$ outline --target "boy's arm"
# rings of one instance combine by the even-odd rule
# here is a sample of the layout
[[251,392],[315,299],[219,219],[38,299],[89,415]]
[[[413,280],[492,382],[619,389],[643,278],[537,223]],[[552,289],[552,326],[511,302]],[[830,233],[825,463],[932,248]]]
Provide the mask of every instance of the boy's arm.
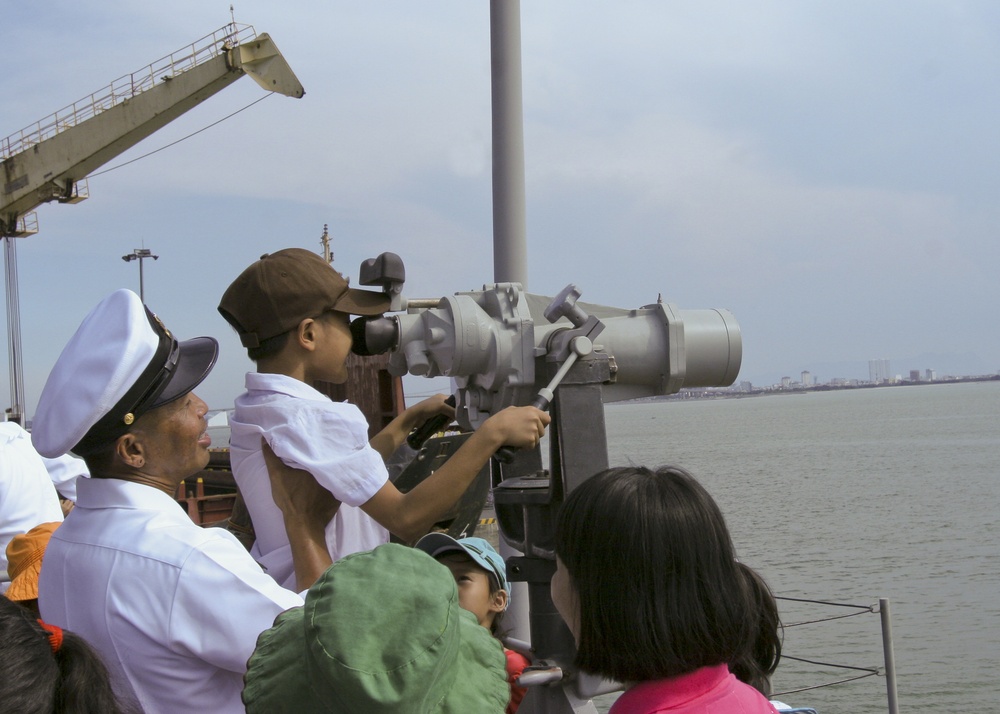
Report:
[[490,458],[501,446],[508,445],[519,448],[532,448],[537,444],[550,420],[549,414],[530,406],[522,407],[509,407],[487,419],[482,425],[445,464],[407,493],[400,493],[391,482],[386,482],[374,496],[361,506],[365,512],[398,537],[411,543],[423,535],[455,504]]
[[437,415],[445,414],[453,418],[455,413],[454,408],[444,403],[447,395],[439,394],[424,400],[405,410],[369,441],[370,446],[374,449],[386,460],[400,447],[410,431]]
[[291,548],[298,591],[307,590],[332,563],[326,544],[325,529],[339,508],[340,502],[328,491],[318,484],[309,472],[288,467],[274,453],[262,436],[261,441],[263,455],[267,466],[274,501],[281,511]]

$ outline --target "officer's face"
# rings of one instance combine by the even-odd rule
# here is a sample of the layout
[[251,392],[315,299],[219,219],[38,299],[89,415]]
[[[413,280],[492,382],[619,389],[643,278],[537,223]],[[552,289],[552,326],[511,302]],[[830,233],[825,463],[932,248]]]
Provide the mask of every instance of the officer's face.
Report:
[[208,449],[212,442],[207,433],[207,405],[192,392],[174,401],[146,413],[137,421],[132,430],[142,443],[145,454],[144,472],[161,475],[177,482],[200,471],[207,465],[209,458]]

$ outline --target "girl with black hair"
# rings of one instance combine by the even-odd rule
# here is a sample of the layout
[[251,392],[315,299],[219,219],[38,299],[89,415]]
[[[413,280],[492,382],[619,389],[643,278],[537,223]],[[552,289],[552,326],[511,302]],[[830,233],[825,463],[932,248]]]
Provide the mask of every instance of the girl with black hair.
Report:
[[3,711],[24,714],[126,714],[128,710],[119,703],[112,690],[107,670],[97,653],[81,638],[73,633],[43,622],[27,609],[0,596],[0,703]]
[[753,569],[741,562],[739,566],[751,588],[758,614],[758,627],[756,635],[747,648],[743,656],[730,663],[730,669],[739,680],[752,686],[770,699],[772,693],[771,677],[776,670],[781,656],[782,643],[780,634],[782,626],[775,597],[764,579]]
[[557,571],[551,583],[553,602],[574,635],[577,645],[576,665],[584,671],[623,683],[626,689],[613,706],[609,714],[700,714],[723,711],[734,714],[770,714],[776,711],[762,694],[730,673],[729,665],[745,659],[762,636],[758,594],[738,561],[721,511],[706,490],[685,470],[668,466],[655,471],[642,467],[610,468],[587,480],[570,493],[560,508],[556,532]]

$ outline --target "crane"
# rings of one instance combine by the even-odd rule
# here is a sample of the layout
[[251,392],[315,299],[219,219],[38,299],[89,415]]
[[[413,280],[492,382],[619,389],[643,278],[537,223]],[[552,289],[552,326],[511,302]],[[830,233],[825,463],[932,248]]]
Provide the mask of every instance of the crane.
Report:
[[4,240],[5,274],[12,405],[7,411],[7,419],[23,421],[24,411],[15,239],[38,233],[38,223],[33,210],[47,201],[74,204],[89,197],[86,176],[246,74],[264,89],[300,99],[306,93],[271,38],[265,33],[257,34],[252,26],[232,22],[135,72],[122,76],[105,88],[86,97],[0,141],[0,236]]

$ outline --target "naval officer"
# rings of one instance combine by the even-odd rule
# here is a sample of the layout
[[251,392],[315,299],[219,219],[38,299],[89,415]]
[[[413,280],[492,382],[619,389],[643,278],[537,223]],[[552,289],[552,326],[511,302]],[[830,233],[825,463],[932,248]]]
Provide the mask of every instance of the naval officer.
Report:
[[[78,483],[77,504],[48,544],[39,581],[39,606],[44,620],[79,633],[103,655],[118,694],[148,712],[243,712],[240,696],[247,663],[259,634],[284,610],[304,604],[301,596],[277,585],[227,530],[197,527],[173,498],[180,481],[205,467],[209,459],[205,403],[192,392],[214,366],[219,345],[212,337],[202,337],[179,342],[131,291],[119,289],[92,309],[63,351],[43,388],[34,423],[32,441],[42,456],[73,452],[83,457],[93,476]],[[332,515],[314,498],[309,508],[285,515],[300,526],[289,534],[305,554],[325,551],[323,526]],[[293,509],[297,501],[280,497],[280,482],[275,481],[276,499]]]

